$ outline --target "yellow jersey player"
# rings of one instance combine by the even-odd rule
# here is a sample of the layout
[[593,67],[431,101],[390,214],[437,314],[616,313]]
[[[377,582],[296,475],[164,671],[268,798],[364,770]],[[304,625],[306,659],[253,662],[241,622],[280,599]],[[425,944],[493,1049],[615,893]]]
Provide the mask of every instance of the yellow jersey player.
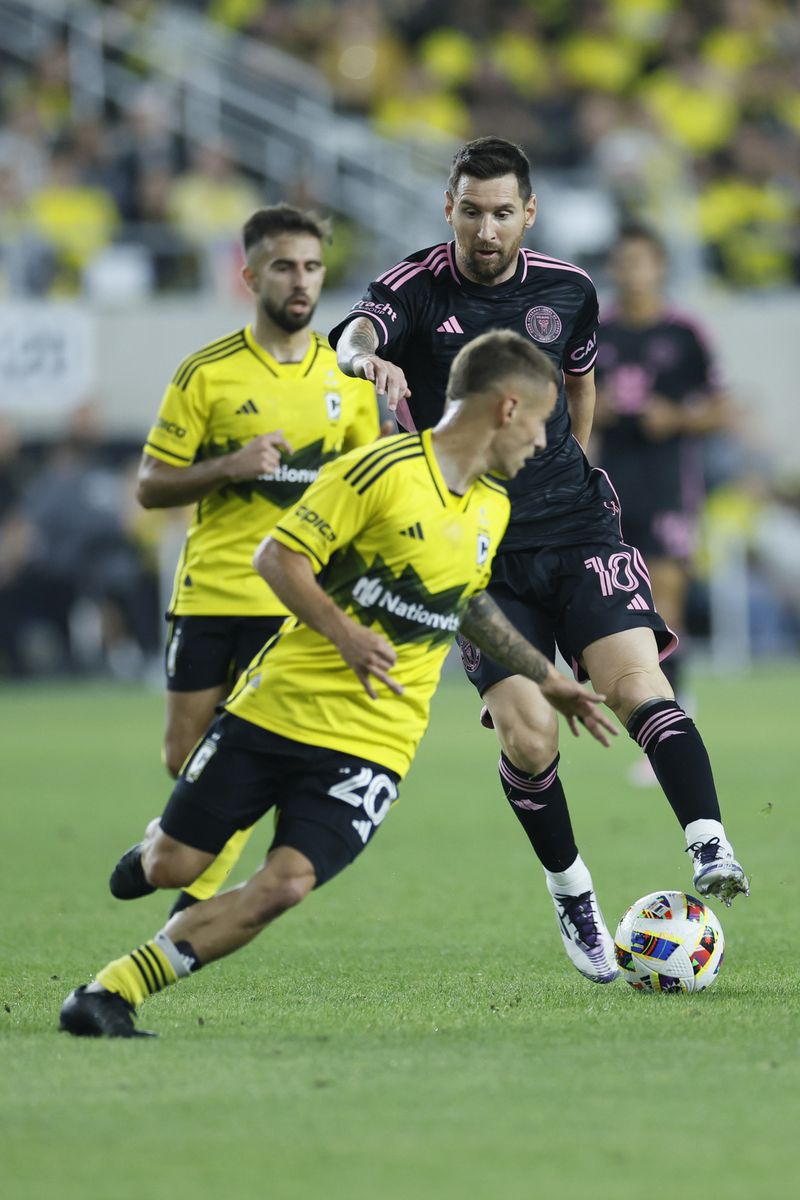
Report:
[[[255,298],[254,323],[204,347],[181,363],[167,389],[144,448],[138,479],[139,500],[148,509],[196,503],[175,576],[168,614],[165,761],[174,777],[240,672],[285,619],[288,610],[252,566],[253,553],[267,530],[296,502],[324,464],[345,450],[375,441],[380,431],[374,386],[342,375],[326,340],[308,328],[325,278],[321,247],[328,227],[313,215],[284,204],[254,212],[243,228],[245,282]],[[234,865],[247,837],[238,835],[204,878],[177,901],[178,906],[213,895]]]
[[265,863],[245,885],[176,913],[156,936],[101,970],[93,983],[73,990],[62,1006],[60,1027],[78,1036],[142,1036],[132,1018],[142,999],[251,941],[265,926],[351,863],[384,823],[428,721],[429,704],[454,633],[459,626],[472,641],[538,683],[552,704],[567,716],[575,733],[580,719],[603,744],[613,727],[596,706],[600,699],[564,677],[516,631],[484,591],[509,516],[509,501],[502,486],[485,472],[513,477],[528,457],[545,446],[545,424],[557,395],[557,371],[543,353],[515,332],[499,331],[475,339],[459,353],[451,369],[446,412],[434,430],[388,438],[374,447],[357,449],[326,466],[293,510],[284,515],[256,552],[255,565],[295,616],[255,658],[181,772],[161,819],[150,823],[144,841],[125,853],[115,872],[131,897],[154,887],[186,886],[208,867],[235,830],[251,826],[274,807],[278,819]]

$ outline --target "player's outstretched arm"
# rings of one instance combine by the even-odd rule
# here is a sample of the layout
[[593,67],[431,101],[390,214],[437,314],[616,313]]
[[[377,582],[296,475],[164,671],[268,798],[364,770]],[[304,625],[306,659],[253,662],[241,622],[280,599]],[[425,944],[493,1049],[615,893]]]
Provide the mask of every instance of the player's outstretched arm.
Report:
[[582,723],[597,741],[605,746],[609,745],[607,735],[617,736],[617,729],[599,708],[606,696],[591,693],[579,684],[562,676],[542,653],[529,643],[509,621],[485,590],[472,597],[460,625],[461,633],[487,654],[515,673],[525,676],[537,683],[548,702],[565,717],[573,734],[579,734],[578,722]]
[[388,674],[396,660],[396,652],[383,637],[355,621],[342,611],[317,583],[310,561],[303,553],[294,551],[268,536],[262,541],[253,559],[253,565],[285,605],[306,625],[330,640],[338,650],[342,658],[356,675],[371,698],[376,700],[377,694],[370,680],[377,679],[400,696],[404,688]]
[[342,333],[337,346],[337,362],[340,369],[347,375],[368,380],[374,383],[378,396],[385,395],[390,411],[394,412],[400,401],[409,397],[411,393],[402,370],[395,364],[381,358],[376,353],[379,344],[376,329],[367,317],[358,317],[348,324]]
[[280,464],[282,451],[291,453],[291,447],[284,437],[282,432],[278,430],[254,438],[240,449],[229,454],[204,460],[186,467],[173,466],[144,452],[139,466],[137,478],[137,498],[144,508],[168,508],[194,503],[216,489],[230,483],[253,479],[273,473]]

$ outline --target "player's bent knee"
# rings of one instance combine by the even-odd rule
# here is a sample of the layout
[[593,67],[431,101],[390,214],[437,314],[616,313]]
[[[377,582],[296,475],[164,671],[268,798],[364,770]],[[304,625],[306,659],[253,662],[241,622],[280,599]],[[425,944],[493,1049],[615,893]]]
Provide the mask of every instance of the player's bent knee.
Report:
[[552,763],[558,748],[558,727],[554,712],[542,714],[518,711],[510,714],[501,713],[494,718],[497,734],[506,757],[520,769],[531,774],[537,774]]
[[660,668],[646,670],[634,668],[621,674],[608,682],[607,686],[601,689],[606,694],[606,704],[623,723],[639,705],[650,699],[673,699],[674,695],[669,683]]
[[245,888],[246,919],[248,923],[260,927],[268,924],[303,900],[313,885],[313,879],[303,876],[266,879],[260,879],[256,875]]
[[501,737],[501,744],[506,757],[518,768],[530,774],[538,774],[551,764],[557,753],[557,741],[548,731],[516,727],[507,737]]
[[483,696],[491,714],[497,735],[505,754],[519,769],[531,774],[538,774],[552,763],[558,749],[558,720],[555,711],[544,699],[535,684],[519,677],[512,677],[489,689]]

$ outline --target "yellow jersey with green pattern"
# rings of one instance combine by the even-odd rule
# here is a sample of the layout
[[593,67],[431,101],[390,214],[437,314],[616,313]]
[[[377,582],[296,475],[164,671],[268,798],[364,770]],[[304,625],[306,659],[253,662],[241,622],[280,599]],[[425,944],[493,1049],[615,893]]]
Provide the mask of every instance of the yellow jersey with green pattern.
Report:
[[405,688],[401,697],[373,679],[378,698],[372,701],[330,640],[291,617],[248,667],[225,706],[241,718],[293,740],[356,755],[405,774],[428,722],[429,706],[445,658],[470,597],[488,584],[493,557],[508,523],[509,502],[503,486],[482,475],[462,497],[449,492],[438,466],[430,432],[392,436],[372,447],[355,450],[325,466],[297,506],[277,523],[271,537],[309,558],[321,587],[350,617],[385,636],[398,654],[391,675]]
[[300,363],[280,363],[256,342],[249,326],[211,344],[184,360],[169,384],[144,448],[147,454],[178,467],[235,451],[257,436],[281,429],[292,449],[271,475],[222,486],[201,499],[195,507],[176,571],[169,611],[173,615],[285,616],[287,611],[251,565],[254,551],[264,536],[316,478],[321,466],[345,450],[374,442],[380,433],[374,385],[345,376],[337,367],[335,353],[321,336],[313,332],[307,354]]

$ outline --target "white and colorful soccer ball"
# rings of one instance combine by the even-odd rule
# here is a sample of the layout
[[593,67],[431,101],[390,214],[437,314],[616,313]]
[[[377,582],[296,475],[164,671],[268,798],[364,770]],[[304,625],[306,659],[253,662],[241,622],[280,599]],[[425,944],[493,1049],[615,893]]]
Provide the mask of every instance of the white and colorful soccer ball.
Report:
[[660,891],[644,896],[627,909],[620,921],[615,934],[615,956],[623,977],[634,989],[661,992],[695,992],[708,988],[717,977],[724,953],[724,935],[719,921],[702,899],[679,891]]

